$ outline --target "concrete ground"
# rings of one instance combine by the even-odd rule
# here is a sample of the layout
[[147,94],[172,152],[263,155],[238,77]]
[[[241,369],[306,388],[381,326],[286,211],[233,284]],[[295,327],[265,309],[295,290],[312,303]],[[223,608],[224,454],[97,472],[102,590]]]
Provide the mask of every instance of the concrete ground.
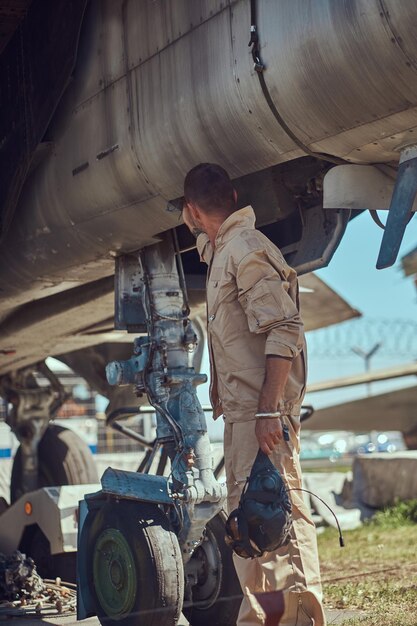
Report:
[[[55,617],[43,617],[42,619],[20,618],[0,618],[0,622],[4,620],[7,621],[14,626],[68,626],[99,626],[99,622],[97,618],[89,618],[78,623],[74,616],[57,616]],[[337,610],[328,610],[326,612],[328,622],[328,626],[335,624],[343,624],[347,619],[360,616],[362,613],[357,611]],[[181,618],[178,626],[189,626],[188,622],[183,618]]]

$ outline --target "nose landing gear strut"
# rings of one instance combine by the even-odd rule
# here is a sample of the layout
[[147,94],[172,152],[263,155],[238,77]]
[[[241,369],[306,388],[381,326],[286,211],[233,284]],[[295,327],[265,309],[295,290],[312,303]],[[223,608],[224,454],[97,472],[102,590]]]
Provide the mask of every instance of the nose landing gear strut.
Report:
[[[222,511],[226,495],[225,485],[218,482],[214,475],[212,454],[204,414],[196,394],[196,385],[206,381],[206,377],[195,372],[190,360],[196,345],[196,336],[191,325],[180,256],[171,233],[167,233],[161,242],[132,255],[118,259],[116,265],[116,327],[144,333],[134,341],[133,354],[129,360],[109,363],[106,370],[109,384],[132,384],[138,395],[147,394],[149,401],[156,409],[157,431],[155,450],[162,447],[172,463],[170,477],[107,469],[102,478],[102,490],[85,498],[80,504],[78,576],[78,619],[97,614],[106,626],[112,623],[174,626],[179,619],[185,594],[186,603],[184,610],[194,626],[216,623],[226,626],[235,624],[240,593],[230,554],[225,548],[222,531],[223,523]],[[230,621],[223,618],[225,604],[215,606],[224,592],[232,595]]]

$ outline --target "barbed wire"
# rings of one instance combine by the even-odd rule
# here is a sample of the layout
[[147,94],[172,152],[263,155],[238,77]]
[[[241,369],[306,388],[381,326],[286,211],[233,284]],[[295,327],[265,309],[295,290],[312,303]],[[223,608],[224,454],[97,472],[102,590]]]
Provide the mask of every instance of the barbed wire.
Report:
[[308,333],[308,351],[310,357],[317,357],[336,358],[354,356],[353,348],[359,348],[363,353],[367,353],[378,344],[380,345],[376,353],[378,357],[406,357],[412,360],[417,358],[417,321],[413,320],[384,318],[360,318]]

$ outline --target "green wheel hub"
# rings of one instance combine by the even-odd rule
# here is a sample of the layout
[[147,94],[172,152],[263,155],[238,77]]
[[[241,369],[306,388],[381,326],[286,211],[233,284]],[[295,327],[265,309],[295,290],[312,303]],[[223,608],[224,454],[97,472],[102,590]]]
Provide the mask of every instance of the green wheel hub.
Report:
[[108,616],[114,618],[126,616],[132,609],[136,600],[137,582],[135,563],[131,549],[122,533],[118,529],[110,528],[102,532],[97,539],[94,550],[93,561],[93,569],[94,583],[98,599],[103,609]]

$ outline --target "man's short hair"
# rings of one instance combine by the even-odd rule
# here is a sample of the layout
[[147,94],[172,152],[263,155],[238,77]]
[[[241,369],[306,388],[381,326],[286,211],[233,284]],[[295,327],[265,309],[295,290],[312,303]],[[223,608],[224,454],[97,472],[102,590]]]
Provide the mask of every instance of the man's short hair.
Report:
[[234,196],[234,189],[229,176],[225,169],[216,164],[208,163],[201,163],[189,171],[185,177],[184,186],[184,195],[185,201],[196,205],[203,211],[209,213],[231,213],[236,210],[236,204]]

